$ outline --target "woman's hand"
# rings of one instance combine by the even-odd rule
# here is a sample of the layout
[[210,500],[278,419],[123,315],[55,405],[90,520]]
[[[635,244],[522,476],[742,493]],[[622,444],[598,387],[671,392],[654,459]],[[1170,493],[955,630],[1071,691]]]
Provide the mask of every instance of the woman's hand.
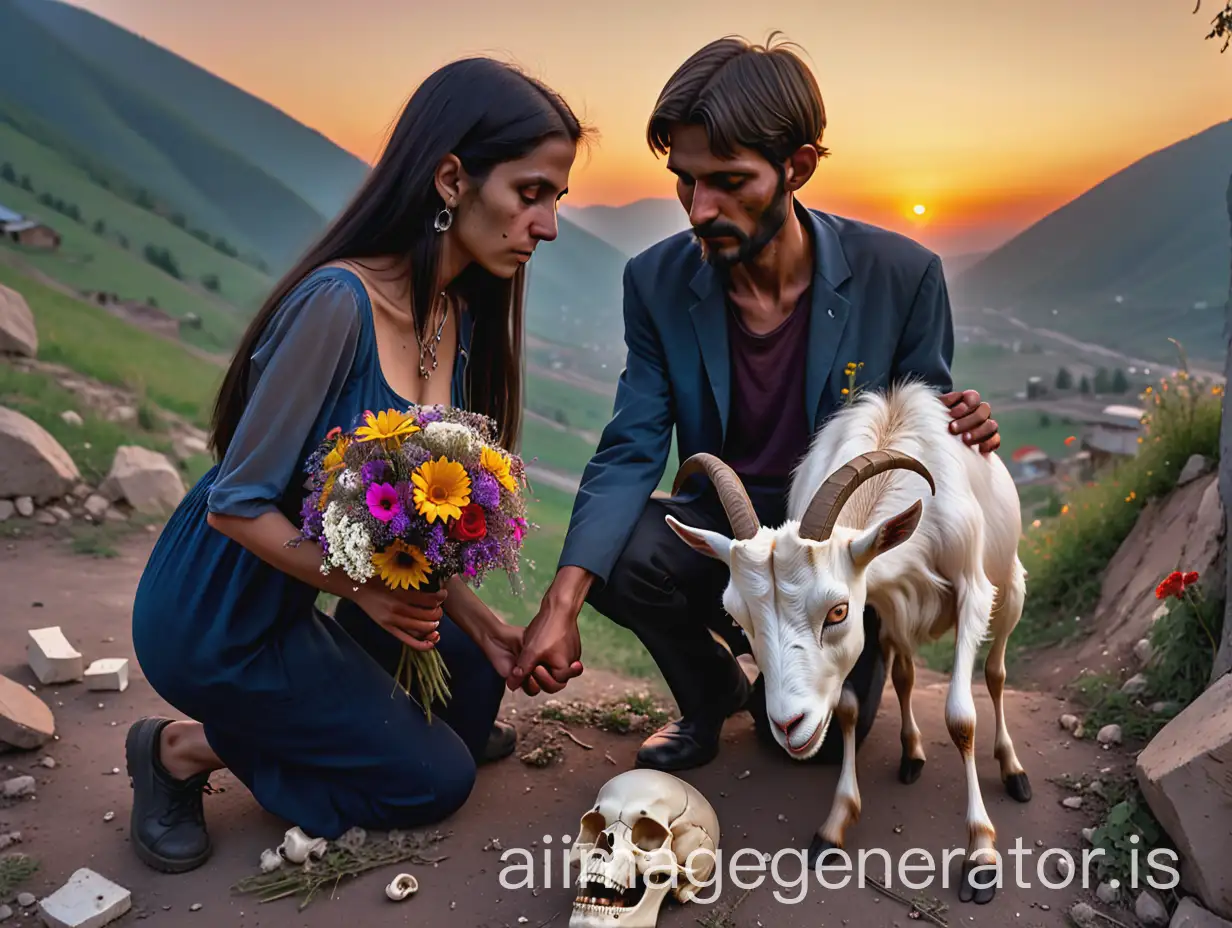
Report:
[[522,627],[509,625],[497,619],[495,623],[487,627],[479,644],[485,655],[501,677],[507,678],[517,660],[521,650],[524,631]]
[[438,625],[442,615],[442,605],[447,595],[446,591],[430,592],[391,590],[382,583],[368,583],[352,596],[354,600],[366,614],[397,639],[415,650],[424,651],[431,650],[439,639]]

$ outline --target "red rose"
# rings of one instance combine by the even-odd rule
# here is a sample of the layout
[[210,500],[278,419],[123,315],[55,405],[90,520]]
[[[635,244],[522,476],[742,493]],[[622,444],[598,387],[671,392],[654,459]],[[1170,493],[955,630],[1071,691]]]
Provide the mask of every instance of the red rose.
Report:
[[449,529],[449,537],[455,541],[466,542],[479,540],[486,535],[486,514],[480,505],[472,503],[462,509],[461,517],[452,522]]

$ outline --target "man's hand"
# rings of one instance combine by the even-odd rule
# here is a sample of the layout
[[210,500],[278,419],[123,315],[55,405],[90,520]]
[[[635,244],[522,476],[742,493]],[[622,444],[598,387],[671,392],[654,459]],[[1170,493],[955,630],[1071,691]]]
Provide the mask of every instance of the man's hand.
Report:
[[951,423],[951,432],[962,436],[963,441],[970,446],[977,445],[982,453],[988,454],[998,449],[1000,445],[1000,437],[996,421],[991,418],[991,409],[988,403],[981,401],[978,391],[967,390],[942,394],[939,399],[948,407],[955,421]]
[[582,673],[580,637],[577,626],[577,619],[594,576],[578,568],[566,567],[561,570],[545,594],[538,612],[525,631],[518,661],[507,678],[507,687],[512,690],[522,687],[529,695],[535,695],[541,690],[551,693],[559,692],[570,679]]

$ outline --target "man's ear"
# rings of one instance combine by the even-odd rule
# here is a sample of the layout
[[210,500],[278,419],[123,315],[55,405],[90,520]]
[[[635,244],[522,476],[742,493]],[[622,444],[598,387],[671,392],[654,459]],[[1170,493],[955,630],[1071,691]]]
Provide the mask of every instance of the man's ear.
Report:
[[797,192],[812,178],[817,169],[819,161],[819,153],[816,147],[812,145],[804,145],[788,156],[785,166],[785,187],[788,192]]
[[719,533],[684,525],[669,514],[665,516],[665,521],[680,538],[692,548],[702,554],[720,561],[730,566],[731,539]]
[[922,500],[917,500],[912,506],[900,513],[885,520],[867,531],[850,543],[850,553],[856,568],[864,569],[874,558],[907,541],[917,528],[922,517],[923,505]]

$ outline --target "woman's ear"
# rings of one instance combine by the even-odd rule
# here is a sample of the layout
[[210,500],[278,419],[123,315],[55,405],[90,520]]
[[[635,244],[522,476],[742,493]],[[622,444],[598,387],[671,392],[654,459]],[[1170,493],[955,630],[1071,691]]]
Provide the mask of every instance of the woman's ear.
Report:
[[439,195],[448,207],[455,208],[462,197],[464,182],[464,172],[459,158],[452,153],[445,156],[438,165],[434,177],[435,186]]

